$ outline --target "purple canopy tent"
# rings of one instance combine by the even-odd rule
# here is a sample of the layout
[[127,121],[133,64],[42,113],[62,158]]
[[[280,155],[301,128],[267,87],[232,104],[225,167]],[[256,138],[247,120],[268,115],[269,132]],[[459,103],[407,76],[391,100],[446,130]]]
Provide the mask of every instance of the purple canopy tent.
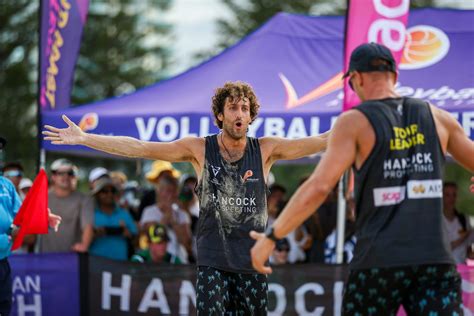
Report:
[[[228,81],[242,80],[251,84],[255,89],[261,103],[260,117],[250,127],[249,134],[253,136],[267,136],[272,135],[294,138],[317,134],[328,130],[341,111],[342,103],[342,66],[344,17],[314,17],[282,13],[277,15],[255,32],[214,58],[180,75],[125,96],[104,100],[96,103],[58,111],[52,110],[42,112],[43,123],[55,126],[65,126],[61,119],[62,113],[67,115],[84,129],[93,133],[112,135],[124,135],[152,141],[170,141],[189,135],[203,136],[217,131],[211,116],[210,105],[214,89]],[[419,97],[451,112],[460,121],[470,139],[474,138],[474,11],[423,9],[410,12],[408,30],[409,43],[401,63],[398,91],[401,95]],[[44,141],[42,147],[48,151],[82,151],[90,149],[76,146],[56,146]]]

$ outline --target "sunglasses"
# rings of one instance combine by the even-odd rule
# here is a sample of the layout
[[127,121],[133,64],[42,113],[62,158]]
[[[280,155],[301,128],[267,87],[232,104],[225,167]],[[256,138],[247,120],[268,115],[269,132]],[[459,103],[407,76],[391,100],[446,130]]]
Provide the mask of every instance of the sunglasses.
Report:
[[352,80],[353,76],[350,76],[348,82],[348,84],[352,91],[355,91],[353,87]]
[[8,170],[10,171],[5,171],[3,175],[6,177],[10,177],[8,178],[15,177],[20,177],[24,174],[19,170]]
[[104,194],[111,194],[109,193],[116,194],[117,192],[117,190],[111,188],[109,189],[104,189],[100,191],[99,192],[99,193]]
[[69,177],[75,176],[75,172],[72,170],[68,171],[62,171],[64,172],[57,171],[53,171],[52,174],[54,175],[63,176],[61,175],[66,175],[71,176]]

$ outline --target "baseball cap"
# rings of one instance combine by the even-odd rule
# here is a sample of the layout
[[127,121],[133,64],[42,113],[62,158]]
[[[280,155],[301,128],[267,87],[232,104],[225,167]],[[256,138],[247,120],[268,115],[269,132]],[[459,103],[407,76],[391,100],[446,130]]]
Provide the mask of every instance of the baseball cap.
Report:
[[[353,50],[351,54],[350,60],[349,67],[348,71],[344,74],[343,78],[349,77],[350,72],[356,71],[363,72],[383,71],[396,72],[396,64],[392,54],[390,50],[386,47],[382,45],[373,42],[371,43],[367,43],[360,45]],[[378,64],[373,62],[377,60],[383,60],[387,62],[387,64]]]
[[27,188],[32,187],[33,184],[31,180],[27,178],[22,178],[19,184],[18,188],[21,190]]
[[180,172],[174,168],[172,164],[171,163],[166,161],[156,160],[152,165],[151,169],[146,175],[147,180],[151,181],[152,182],[156,180],[160,174],[164,171],[169,171],[171,172],[173,177],[178,178],[180,177]]
[[69,160],[64,158],[61,158],[56,160],[52,163],[50,168],[52,172],[58,171],[61,169],[70,169],[74,171],[75,172],[77,171],[77,167]]
[[93,182],[102,177],[108,174],[108,170],[102,167],[97,167],[93,169],[92,169],[90,173],[88,178],[89,182]]
[[151,225],[148,229],[148,236],[150,240],[151,243],[159,243],[167,241],[169,241],[169,238],[167,234],[166,228],[164,225],[160,224],[153,224],[155,225]]
[[115,192],[118,192],[116,185],[114,183],[111,178],[107,177],[102,177],[104,178],[99,178],[95,184],[93,189],[91,190],[91,194],[94,195],[95,195],[101,191],[105,188],[109,186],[112,187]]

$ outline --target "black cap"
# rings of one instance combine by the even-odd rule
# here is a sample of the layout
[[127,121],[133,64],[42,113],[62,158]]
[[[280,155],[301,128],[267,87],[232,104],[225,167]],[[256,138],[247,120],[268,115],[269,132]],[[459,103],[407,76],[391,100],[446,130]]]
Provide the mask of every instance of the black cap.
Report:
[[7,144],[7,140],[4,138],[0,136],[0,150],[2,150],[5,146]]
[[164,242],[169,241],[169,238],[167,234],[167,229],[164,225],[157,223],[158,224],[151,225],[148,229],[148,236],[150,240],[151,243],[160,243]]
[[[386,47],[382,45],[375,43],[365,43],[355,48],[351,54],[350,60],[349,67],[348,71],[344,74],[343,79],[349,76],[350,72],[357,71],[362,72],[383,71],[387,71],[396,73],[396,64],[392,54],[390,50]],[[388,63],[378,64],[373,62],[377,60],[383,60]]]

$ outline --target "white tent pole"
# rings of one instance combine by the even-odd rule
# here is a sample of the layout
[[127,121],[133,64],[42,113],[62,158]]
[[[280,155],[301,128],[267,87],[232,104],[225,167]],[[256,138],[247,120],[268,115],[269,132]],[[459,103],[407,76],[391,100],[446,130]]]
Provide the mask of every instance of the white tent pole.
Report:
[[45,169],[46,163],[46,150],[43,148],[41,148],[40,151],[39,168],[41,168]]
[[340,180],[338,186],[338,196],[337,219],[336,242],[336,261],[338,264],[343,263],[343,252],[345,233],[346,211],[346,202],[344,194],[344,174]]

